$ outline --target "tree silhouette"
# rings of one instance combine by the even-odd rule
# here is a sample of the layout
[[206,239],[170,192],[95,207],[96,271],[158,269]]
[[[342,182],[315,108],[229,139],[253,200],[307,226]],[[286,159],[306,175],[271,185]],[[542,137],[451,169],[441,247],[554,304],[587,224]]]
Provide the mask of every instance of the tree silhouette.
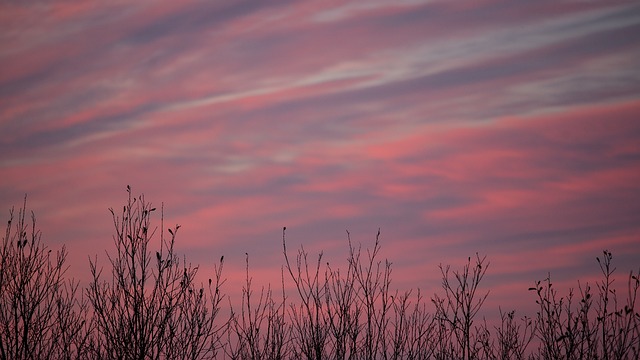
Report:
[[31,214],[31,227],[26,220],[26,196],[23,206],[17,213],[11,209],[0,251],[0,359],[67,359],[83,357],[87,348],[89,326],[86,321],[86,301],[77,298],[78,283],[72,280],[66,281],[64,277],[67,268],[65,264],[67,253],[64,246],[54,253],[41,243],[41,232],[37,229],[35,214]]
[[[578,283],[578,293],[570,289],[565,296],[553,286],[550,275],[529,289],[538,307],[534,316],[516,316],[516,310],[500,311],[499,323],[492,328],[478,318],[489,293],[480,286],[489,264],[485,257],[468,257],[461,270],[439,265],[443,288],[428,299],[417,289],[402,292],[392,287],[392,262],[381,258],[380,231],[372,248],[362,252],[360,245],[354,247],[347,231],[348,251],[346,269],[335,267],[320,254],[313,258],[302,247],[290,258],[283,228],[282,238],[283,262],[281,271],[282,299],[275,299],[271,283],[257,293],[250,274],[247,254],[242,298],[235,303],[222,292],[224,256],[220,257],[211,277],[203,285],[197,280],[198,268],[177,255],[174,248],[179,226],[165,229],[162,215],[158,235],[151,220],[157,210],[141,196],[135,197],[127,185],[128,198],[121,212],[112,211],[114,249],[107,253],[108,265],[104,275],[96,257],[88,261],[92,278],[88,286],[81,291],[77,281],[65,279],[67,250],[63,247],[54,252],[42,244],[34,213],[27,222],[26,200],[17,213],[12,208],[0,249],[0,359],[206,359],[211,358],[256,359],[487,359],[601,359],[634,360],[640,358],[640,314],[637,300],[640,289],[639,271],[629,273],[623,297],[614,283],[616,270],[611,252],[605,250],[597,260],[602,276],[593,290],[589,284]],[[229,300],[228,318],[222,316],[222,301]],[[293,288],[286,291],[287,281]]]
[[177,256],[174,250],[175,239],[179,226],[167,230],[171,236],[165,237],[161,229],[159,249],[152,256],[151,243],[156,231],[152,228],[151,217],[156,210],[141,196],[134,198],[128,185],[128,200],[119,216],[111,209],[115,233],[114,238],[115,254],[107,254],[111,266],[110,281],[103,280],[102,271],[97,268],[97,259],[90,260],[90,268],[93,279],[87,291],[97,331],[91,350],[93,358],[110,359],[193,359],[214,358],[221,345],[220,340],[227,328],[225,323],[220,324],[216,321],[220,310],[220,304],[224,296],[220,289],[224,281],[222,277],[222,260],[215,268],[215,273],[207,286],[197,286],[195,280],[198,269]]

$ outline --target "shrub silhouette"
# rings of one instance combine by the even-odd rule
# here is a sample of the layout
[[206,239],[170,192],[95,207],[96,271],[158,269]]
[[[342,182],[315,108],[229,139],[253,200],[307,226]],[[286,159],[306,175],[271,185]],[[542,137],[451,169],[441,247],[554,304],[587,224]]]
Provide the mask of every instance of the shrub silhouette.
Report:
[[[285,227],[282,234],[283,258],[279,292],[270,284],[256,292],[251,279],[248,253],[246,259],[245,280],[240,301],[224,295],[223,256],[206,284],[197,284],[198,268],[176,254],[174,248],[179,225],[165,230],[162,215],[158,235],[151,216],[157,212],[142,195],[135,197],[127,186],[128,198],[120,213],[111,209],[114,228],[114,249],[107,251],[107,270],[104,274],[96,256],[88,261],[92,279],[86,288],[78,291],[78,282],[65,279],[66,248],[62,247],[54,257],[42,241],[32,213],[31,227],[26,220],[26,201],[17,214],[11,209],[0,253],[0,359],[196,359],[219,358],[246,359],[640,359],[640,316],[636,301],[640,284],[637,271],[628,274],[626,294],[620,298],[614,287],[613,255],[606,250],[597,259],[602,275],[593,292],[589,284],[578,283],[578,293],[570,289],[567,296],[560,296],[549,276],[530,287],[529,292],[539,308],[533,316],[516,316],[516,310],[500,311],[499,325],[491,326],[477,316],[490,293],[479,286],[490,265],[485,256],[469,257],[460,270],[441,264],[442,289],[428,299],[417,289],[402,291],[392,288],[392,264],[380,258],[380,234],[379,230],[372,248],[365,251],[353,244],[347,231],[348,252],[346,269],[334,268],[321,254],[313,257],[302,247],[292,256],[287,247]],[[222,306],[226,297],[229,303],[228,311]],[[286,291],[288,283],[294,291]]]
[[538,308],[536,315],[536,335],[542,343],[538,352],[541,358],[548,359],[554,358],[575,359],[640,359],[640,315],[637,311],[636,301],[640,284],[637,273],[629,273],[627,288],[628,293],[623,306],[619,302],[617,294],[613,286],[613,275],[615,270],[612,266],[613,255],[605,249],[602,258],[596,258],[604,278],[597,285],[598,291],[594,309],[594,299],[588,284],[584,287],[580,286],[580,298],[575,306],[573,289],[566,297],[558,297],[550,276],[542,281],[538,281],[528,290],[536,292]]
[[212,358],[217,354],[225,327],[216,323],[223,295],[220,289],[222,282],[222,259],[216,269],[213,280],[209,279],[208,285],[199,287],[194,283],[198,268],[180,260],[174,251],[175,239],[179,226],[167,230],[171,237],[165,237],[162,222],[159,246],[154,256],[150,247],[156,229],[152,228],[151,217],[155,209],[142,196],[132,197],[130,186],[126,188],[130,197],[119,216],[111,209],[115,230],[114,241],[116,253],[108,256],[111,267],[110,280],[102,280],[102,271],[97,268],[97,260],[90,260],[90,268],[93,279],[87,290],[96,330],[90,353],[93,358],[118,359],[189,359]]
[[67,281],[64,276],[67,269],[65,262],[67,254],[64,246],[54,253],[41,242],[41,233],[37,230],[35,214],[31,213],[31,227],[26,220],[26,196],[23,206],[16,214],[13,207],[10,211],[5,233],[0,248],[0,359],[61,359],[82,358],[86,356],[86,345],[89,333],[86,318],[86,301],[77,293],[78,283],[72,280]]

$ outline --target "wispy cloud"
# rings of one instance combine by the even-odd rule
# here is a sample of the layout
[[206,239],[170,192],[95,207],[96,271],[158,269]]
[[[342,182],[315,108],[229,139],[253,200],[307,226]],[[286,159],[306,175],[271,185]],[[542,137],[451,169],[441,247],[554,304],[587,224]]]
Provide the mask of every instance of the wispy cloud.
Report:
[[584,265],[602,248],[622,252],[620,269],[637,265],[639,225],[640,111],[640,6],[621,1],[580,3],[484,1],[471,3],[430,1],[321,2],[222,2],[114,2],[90,5],[71,2],[52,4],[10,3],[0,4],[0,206],[18,205],[26,192],[40,220],[46,241],[54,247],[63,243],[72,245],[72,274],[86,276],[86,257],[111,246],[108,207],[117,207],[125,199],[124,186],[130,184],[153,202],[164,202],[166,221],[180,223],[179,247],[196,262],[223,255],[239,264],[228,276],[241,276],[245,251],[262,274],[277,273],[282,226],[287,225],[292,246],[302,243],[340,262],[346,248],[346,228],[356,241],[370,242],[380,226],[384,253],[394,261],[397,281],[404,286],[437,287],[437,263],[456,263],[477,251],[489,255],[493,282],[503,296],[522,289],[550,269],[568,278],[595,274]]

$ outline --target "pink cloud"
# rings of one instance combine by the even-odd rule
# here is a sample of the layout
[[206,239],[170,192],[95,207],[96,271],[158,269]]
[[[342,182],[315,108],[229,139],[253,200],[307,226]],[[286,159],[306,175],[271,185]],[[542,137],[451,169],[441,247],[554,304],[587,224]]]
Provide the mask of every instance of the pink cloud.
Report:
[[[69,245],[72,276],[86,276],[87,257],[111,247],[109,207],[119,208],[126,199],[125,185],[130,184],[157,205],[165,202],[166,225],[181,224],[178,249],[207,269],[224,253],[235,292],[244,276],[243,255],[249,251],[256,283],[280,284],[281,226],[288,226],[292,251],[302,244],[313,254],[323,250],[331,264],[341,264],[346,254],[345,228],[352,231],[354,242],[369,246],[378,227],[383,229],[383,254],[394,263],[394,279],[401,288],[417,286],[431,290],[439,286],[438,262],[458,267],[477,251],[488,255],[495,304],[506,298],[519,303],[521,291],[540,274],[559,271],[564,285],[568,270],[584,269],[584,279],[594,279],[598,269],[583,266],[604,248],[625,252],[623,268],[637,259],[637,209],[639,107],[632,61],[615,60],[605,46],[615,46],[616,56],[635,58],[635,44],[601,42],[599,36],[629,31],[620,3],[559,4],[548,2],[516,6],[498,2],[406,5],[390,4],[297,3],[287,7],[199,8],[173,1],[159,6],[119,4],[101,7],[51,5],[49,19],[20,35],[21,20],[38,18],[30,10],[0,4],[0,19],[8,46],[2,50],[0,136],[3,204],[19,204],[26,191],[51,246]],[[597,43],[580,53],[570,51],[585,46],[577,40],[592,36]],[[625,20],[617,24],[601,23],[600,17]],[[217,18],[218,10],[230,10],[228,18]],[[607,87],[589,85],[607,78]],[[475,15],[489,5],[495,12]]]

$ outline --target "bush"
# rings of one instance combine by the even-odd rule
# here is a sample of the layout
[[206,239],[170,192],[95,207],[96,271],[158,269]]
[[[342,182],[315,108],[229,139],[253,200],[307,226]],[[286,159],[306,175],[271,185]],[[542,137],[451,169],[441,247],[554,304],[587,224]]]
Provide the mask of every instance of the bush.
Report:
[[[516,317],[516,310],[500,311],[499,325],[490,328],[478,315],[490,292],[480,290],[480,284],[490,264],[484,256],[469,257],[461,270],[440,264],[442,290],[427,299],[419,290],[398,291],[392,287],[392,264],[380,258],[380,231],[372,248],[363,252],[360,246],[354,246],[347,231],[348,252],[346,269],[339,269],[324,260],[322,252],[312,259],[302,246],[291,258],[283,228],[282,239],[284,261],[281,278],[281,297],[277,299],[271,284],[254,292],[247,253],[242,299],[235,304],[229,297],[228,317],[223,315],[223,256],[214,267],[214,272],[206,284],[197,284],[198,266],[193,266],[175,253],[174,246],[179,226],[165,230],[162,214],[159,235],[151,220],[156,209],[141,196],[135,197],[127,186],[128,198],[120,213],[110,209],[115,232],[113,252],[107,252],[108,270],[104,276],[96,257],[88,262],[93,281],[79,293],[77,281],[65,279],[66,250],[63,246],[55,255],[43,244],[32,213],[30,225],[26,220],[26,201],[17,214],[11,209],[0,253],[0,359],[195,359],[218,358],[245,359],[634,359],[640,358],[640,317],[636,301],[640,286],[637,272],[629,272],[626,296],[620,298],[613,285],[615,272],[612,254],[606,250],[597,258],[602,274],[594,292],[588,284],[578,284],[578,294],[571,289],[563,298],[553,285],[550,276],[529,288],[538,306],[535,316]],[[287,282],[295,289],[287,294]]]
[[67,281],[64,276],[67,269],[65,262],[67,254],[64,246],[54,254],[41,241],[41,233],[36,227],[36,216],[31,213],[31,225],[26,220],[26,197],[23,206],[16,214],[13,207],[10,211],[5,233],[0,249],[0,359],[68,359],[85,357],[89,326],[86,319],[86,303],[82,297],[77,295],[78,283],[72,280]]
[[97,359],[158,359],[198,359],[215,357],[226,327],[218,325],[216,321],[223,295],[220,289],[222,282],[222,259],[216,269],[213,280],[209,278],[208,285],[199,287],[194,283],[198,268],[180,260],[174,251],[175,239],[179,226],[167,230],[170,236],[165,238],[162,222],[159,245],[153,255],[150,245],[156,230],[152,228],[151,215],[157,210],[141,196],[136,198],[131,195],[131,189],[127,187],[129,198],[119,217],[110,209],[115,229],[114,241],[116,253],[108,256],[111,267],[110,281],[102,280],[102,271],[97,269],[97,260],[90,261],[90,268],[93,279],[87,291],[96,328],[90,356]]

